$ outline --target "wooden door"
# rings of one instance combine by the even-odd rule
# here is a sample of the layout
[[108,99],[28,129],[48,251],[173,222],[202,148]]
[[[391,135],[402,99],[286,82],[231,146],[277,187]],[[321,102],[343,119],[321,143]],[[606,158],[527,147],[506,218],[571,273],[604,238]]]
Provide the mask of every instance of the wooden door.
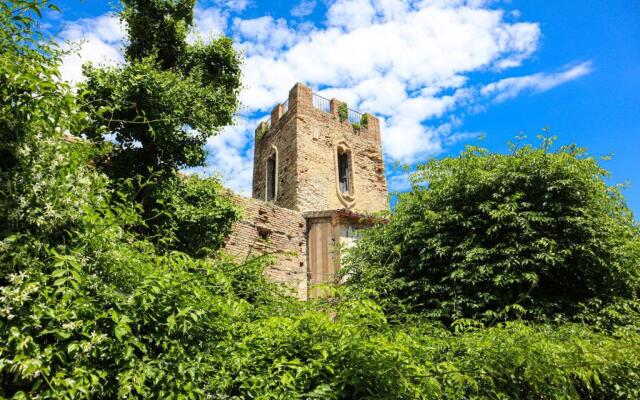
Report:
[[325,291],[317,285],[336,282],[336,273],[339,268],[339,262],[338,255],[336,251],[335,240],[339,237],[339,233],[335,231],[340,228],[332,224],[331,218],[317,218],[311,222],[308,239],[309,275],[309,297],[315,297],[322,296]]

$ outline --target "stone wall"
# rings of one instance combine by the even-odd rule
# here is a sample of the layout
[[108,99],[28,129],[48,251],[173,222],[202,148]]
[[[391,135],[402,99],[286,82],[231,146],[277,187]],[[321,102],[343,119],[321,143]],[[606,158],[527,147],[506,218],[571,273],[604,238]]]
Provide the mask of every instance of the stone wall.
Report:
[[[226,243],[226,250],[241,261],[249,256],[269,253],[278,255],[277,263],[265,273],[274,280],[286,283],[296,291],[301,299],[307,298],[309,276],[315,284],[332,280],[340,264],[333,251],[335,243],[355,240],[353,230],[357,226],[356,217],[361,213],[369,213],[388,209],[387,190],[381,144],[379,120],[367,113],[368,126],[357,128],[347,121],[340,121],[338,110],[341,103],[336,98],[329,101],[327,112],[314,107],[314,95],[309,87],[298,83],[290,91],[287,101],[273,109],[269,123],[263,122],[256,129],[254,153],[253,188],[252,199],[238,198],[238,202],[246,209],[243,220],[235,225]],[[342,193],[338,187],[338,151],[348,153],[351,161],[351,193]],[[276,158],[276,195],[273,201],[266,202],[266,162],[274,154]],[[312,256],[312,269],[308,268],[308,251]]]
[[232,233],[226,240],[225,250],[241,262],[249,257],[265,254],[273,254],[277,256],[277,262],[266,271],[266,275],[275,281],[285,283],[298,293],[300,299],[307,299],[307,256],[306,223],[302,213],[270,204],[260,200],[237,197],[238,204],[244,209],[242,220],[234,225]]

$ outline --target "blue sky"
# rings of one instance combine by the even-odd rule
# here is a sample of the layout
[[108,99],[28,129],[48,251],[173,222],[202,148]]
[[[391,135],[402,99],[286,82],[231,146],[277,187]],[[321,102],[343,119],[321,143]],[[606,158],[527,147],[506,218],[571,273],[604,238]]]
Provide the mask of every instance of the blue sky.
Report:
[[[233,37],[245,54],[243,104],[235,125],[208,142],[210,154],[204,173],[220,174],[232,189],[247,194],[251,184],[253,128],[269,109],[286,98],[289,88],[297,81],[305,82],[325,96],[347,100],[351,107],[381,116],[387,176],[392,190],[407,189],[406,174],[392,166],[398,163],[414,165],[433,157],[457,155],[466,144],[477,144],[495,151],[507,151],[507,142],[523,131],[532,142],[543,126],[549,126],[561,144],[574,142],[589,149],[591,155],[614,155],[605,165],[612,173],[611,183],[632,183],[624,192],[637,218],[640,210],[640,1],[589,1],[565,0],[556,2],[468,0],[305,0],[283,1],[234,0],[198,2],[193,39],[225,34]],[[67,0],[59,3],[63,14],[47,16],[48,30],[62,41],[83,41],[78,54],[65,59],[62,72],[68,80],[81,80],[79,67],[85,61],[109,64],[122,62],[123,28],[112,14],[108,2]]]

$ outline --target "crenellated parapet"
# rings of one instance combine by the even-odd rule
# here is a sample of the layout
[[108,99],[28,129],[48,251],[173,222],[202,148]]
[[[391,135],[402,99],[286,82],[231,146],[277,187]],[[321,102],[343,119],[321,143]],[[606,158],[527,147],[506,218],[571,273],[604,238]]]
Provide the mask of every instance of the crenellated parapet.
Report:
[[[325,118],[329,115],[335,121],[353,131],[354,134],[371,138],[373,140],[380,142],[380,124],[379,119],[372,114],[368,113],[362,113],[348,107],[347,103],[334,98],[330,99],[325,98],[318,94],[313,93],[311,89],[303,84],[298,83],[291,90],[287,99],[282,103],[277,104],[272,110],[268,118],[260,122],[255,131],[256,135],[256,140],[260,140],[263,136],[274,130],[280,129],[280,121],[290,114],[303,114],[320,118]],[[346,109],[346,114],[341,116],[341,107],[343,104]]]

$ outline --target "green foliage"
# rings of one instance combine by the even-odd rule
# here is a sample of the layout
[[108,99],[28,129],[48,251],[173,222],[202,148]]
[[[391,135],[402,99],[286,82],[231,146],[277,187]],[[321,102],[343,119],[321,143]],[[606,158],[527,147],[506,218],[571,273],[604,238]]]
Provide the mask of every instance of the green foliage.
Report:
[[368,127],[368,118],[367,114],[363,114],[361,118],[359,123],[352,123],[353,128],[357,130],[365,129],[365,131]]
[[157,0],[148,1],[140,0],[122,0],[124,8],[121,16],[127,27],[128,35],[131,40],[126,49],[126,56],[132,60],[141,60],[157,54],[162,69],[170,69],[176,67],[187,50],[186,38],[193,21],[193,9],[195,5],[195,0],[181,0],[177,1]]
[[32,1],[18,1],[1,4],[0,21],[0,97],[2,101],[0,112],[0,173],[4,173],[16,165],[21,156],[20,149],[25,143],[29,132],[55,128],[73,129],[84,116],[69,112],[75,105],[75,99],[58,80],[59,75],[57,69],[59,51],[48,45],[39,45],[43,38],[37,29],[37,16],[44,9],[55,9],[54,5],[45,0]]
[[[45,232],[50,233],[63,230],[67,224],[73,224],[78,218],[77,208],[91,200],[86,196],[86,188],[98,183],[87,178],[80,181],[69,175],[51,176],[51,170],[65,167],[68,174],[85,161],[84,150],[80,145],[74,152],[64,151],[59,141],[50,141],[49,132],[55,132],[58,137],[69,131],[78,131],[86,121],[85,114],[77,112],[76,100],[66,84],[59,81],[58,64],[61,53],[47,43],[45,38],[36,30],[37,16],[45,9],[57,9],[46,0],[29,1],[18,1],[2,5],[0,17],[0,180],[2,199],[0,203],[0,235],[8,235],[18,229],[30,232]],[[48,188],[57,187],[70,196],[52,196]],[[52,214],[52,208],[59,207],[60,214]],[[44,153],[37,150],[39,146],[48,150]]]
[[399,195],[397,204],[388,224],[373,229],[360,243],[349,263],[350,283],[358,293],[367,287],[376,290],[390,308],[405,307],[432,317],[450,321],[460,318],[480,318],[489,321],[515,317],[541,318],[574,315],[584,303],[597,299],[609,305],[616,297],[635,299],[640,285],[640,232],[617,187],[606,185],[607,172],[581,148],[565,145],[552,152],[546,142],[541,148],[521,147],[507,155],[493,154],[483,149],[470,147],[458,157],[431,161],[418,167],[411,192]]
[[376,399],[516,399],[552,398],[557,399],[634,399],[640,392],[637,381],[640,365],[637,336],[618,339],[590,332],[580,325],[552,326],[535,326],[517,322],[486,328],[460,323],[456,334],[429,323],[398,327],[389,325],[379,307],[368,301],[342,302],[329,318],[325,310],[309,311],[294,317],[277,316],[256,321],[247,327],[250,333],[229,348],[224,370],[228,376],[220,381],[226,394],[241,397],[269,398]]
[[575,319],[591,327],[592,329],[604,332],[608,332],[620,336],[624,336],[630,331],[636,333],[640,333],[640,301],[636,299],[630,299],[616,298],[612,301],[608,302],[604,302],[598,299],[591,300],[590,302],[583,304]]
[[201,178],[194,176],[177,176],[172,179],[167,179],[152,192],[151,197],[154,204],[152,214],[156,217],[148,221],[148,233],[152,235],[157,243],[171,249],[181,251],[189,254],[202,256],[213,252],[219,249],[230,232],[232,224],[240,217],[240,210],[231,197],[216,178]]
[[360,121],[360,125],[362,129],[368,129],[368,114],[363,114]]
[[[143,224],[140,204],[130,202],[130,182],[113,182],[90,166],[95,149],[62,134],[73,129],[82,132],[86,122],[69,87],[57,81],[57,53],[50,51],[44,39],[30,40],[32,33],[19,25],[40,2],[16,2],[11,8],[2,10],[3,32],[14,30],[14,36],[2,36],[4,65],[23,67],[3,69],[3,79],[10,85],[2,104],[0,118],[13,142],[3,149],[13,160],[3,166],[0,183],[0,218],[0,396],[19,398],[157,397],[204,396],[212,374],[220,360],[213,357],[211,350],[234,330],[236,322],[253,319],[252,307],[236,289],[244,279],[251,279],[252,291],[263,292],[272,287],[251,275],[231,275],[224,272],[232,269],[225,260],[194,259],[180,252],[164,252],[131,232],[128,227]],[[209,200],[223,201],[210,197],[219,188],[208,181],[188,180],[180,190],[187,192],[182,201],[171,203],[176,215],[197,202],[189,197],[201,194]],[[39,74],[23,74],[30,67]],[[178,220],[187,227],[192,221]],[[229,212],[225,205],[218,212]]]
[[37,393],[45,397],[140,397],[201,396],[210,383],[211,370],[220,362],[210,351],[232,331],[235,323],[249,317],[250,304],[233,294],[228,280],[213,263],[191,259],[180,253],[155,254],[151,245],[129,239],[130,244],[117,239],[122,231],[114,225],[113,229],[90,231],[70,239],[65,247],[45,248],[34,255],[33,248],[39,244],[24,239],[12,238],[3,242],[6,252],[2,260],[3,268],[10,268],[20,272],[10,273],[5,269],[2,292],[2,333],[1,360],[3,396],[17,395],[21,392],[30,397]]
[[448,383],[455,386],[449,389],[449,398],[500,398],[535,399],[542,398],[565,399],[629,399],[637,397],[640,392],[640,386],[635,382],[640,366],[637,338],[618,339],[593,333],[579,325],[550,326],[540,325],[534,326],[520,322],[512,322],[490,328],[473,328],[448,337],[438,345],[432,342],[428,349],[438,348],[438,359],[452,371],[459,371],[465,378],[453,375]]
[[129,179],[140,184],[132,188],[131,196],[143,206],[145,222],[134,230],[151,236],[152,240],[166,248],[201,255],[219,248],[237,213],[220,192],[219,184],[213,180],[182,180],[175,175],[180,167],[203,165],[206,155],[204,146],[207,139],[222,127],[230,124],[237,105],[237,97],[240,84],[240,60],[229,38],[223,37],[207,42],[186,43],[186,36],[193,23],[193,1],[173,1],[161,0],[150,2],[124,1],[121,16],[128,28],[127,64],[111,67],[95,67],[87,64],[83,70],[88,79],[81,92],[83,108],[91,118],[85,133],[95,143],[104,143],[106,133],[116,142],[104,146],[109,151],[97,154],[97,165],[113,179]]
[[145,1],[130,0],[124,2],[124,9],[121,14],[128,27],[127,63],[116,67],[103,67],[85,66],[84,73],[88,78],[83,90],[84,109],[92,116],[92,122],[87,130],[87,136],[97,142],[103,141],[105,133],[111,134],[115,142],[109,155],[100,161],[102,166],[113,177],[148,176],[150,170],[172,173],[179,167],[202,165],[205,158],[204,145],[208,137],[216,134],[221,127],[232,123],[232,117],[237,107],[240,84],[240,59],[229,38],[221,37],[206,43],[200,41],[187,45],[186,34],[192,25],[194,1],[190,0],[171,1],[167,0]]
[[338,107],[338,115],[340,122],[343,122],[348,119],[348,105],[345,103],[340,103],[340,105]]
[[261,140],[263,137],[269,133],[270,127],[268,124],[264,123],[263,123],[260,125],[255,137],[256,142]]

